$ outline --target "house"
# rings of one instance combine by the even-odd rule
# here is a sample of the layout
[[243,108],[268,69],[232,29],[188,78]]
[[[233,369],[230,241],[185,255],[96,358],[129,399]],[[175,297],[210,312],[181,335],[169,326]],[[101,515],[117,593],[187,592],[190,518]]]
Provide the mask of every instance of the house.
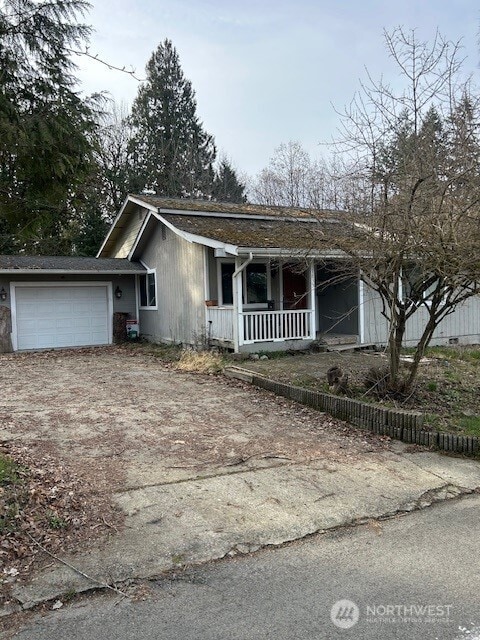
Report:
[[[98,254],[100,258],[119,258],[140,262],[148,272],[138,278],[140,333],[149,340],[189,344],[201,339],[239,351],[274,350],[302,348],[319,338],[345,344],[386,344],[388,334],[387,324],[381,313],[381,300],[359,277],[334,278],[343,257],[335,251],[325,250],[325,238],[350,232],[338,211],[313,212],[305,209],[173,199],[142,195],[128,197],[112,226]],[[476,298],[468,301],[438,327],[432,344],[480,342],[480,300]],[[414,344],[419,335],[422,309],[407,324],[406,344]]]
[[[314,212],[304,209],[164,198],[144,195],[129,195],[117,216],[96,258],[0,256],[0,305],[8,314],[13,349],[23,349],[111,343],[113,312],[123,313],[132,322],[138,322],[141,335],[148,340],[184,344],[207,342],[240,352],[304,348],[317,339],[351,345],[386,344],[388,326],[381,313],[381,303],[377,295],[357,276],[336,278],[343,256],[325,248],[325,238],[350,232],[337,211]],[[432,344],[480,343],[480,299],[472,298],[441,323],[433,339]],[[423,311],[419,310],[407,324],[406,344],[414,344],[419,335]]]

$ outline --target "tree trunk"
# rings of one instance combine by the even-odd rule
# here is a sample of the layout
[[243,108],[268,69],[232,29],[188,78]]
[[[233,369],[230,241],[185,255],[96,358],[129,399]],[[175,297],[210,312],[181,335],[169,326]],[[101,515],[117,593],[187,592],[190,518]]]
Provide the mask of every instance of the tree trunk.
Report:
[[430,342],[438,322],[431,316],[419,341],[417,344],[412,365],[406,383],[406,391],[409,391],[412,387],[417,375],[420,362]]
[[405,332],[406,324],[404,311],[401,311],[391,319],[391,331],[390,331],[388,344],[389,348],[389,372],[392,385],[395,385],[398,379],[400,366],[400,359],[401,349]]
[[12,350],[11,337],[10,339],[11,329],[11,318],[10,309],[6,306],[0,306],[0,353],[10,353]]

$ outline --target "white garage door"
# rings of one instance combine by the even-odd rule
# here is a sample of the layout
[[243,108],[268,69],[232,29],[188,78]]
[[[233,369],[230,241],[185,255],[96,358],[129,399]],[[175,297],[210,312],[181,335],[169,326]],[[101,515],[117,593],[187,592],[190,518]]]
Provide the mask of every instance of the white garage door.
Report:
[[67,286],[19,286],[15,287],[17,349],[28,349],[109,344],[110,335],[109,327],[110,323],[107,286]]

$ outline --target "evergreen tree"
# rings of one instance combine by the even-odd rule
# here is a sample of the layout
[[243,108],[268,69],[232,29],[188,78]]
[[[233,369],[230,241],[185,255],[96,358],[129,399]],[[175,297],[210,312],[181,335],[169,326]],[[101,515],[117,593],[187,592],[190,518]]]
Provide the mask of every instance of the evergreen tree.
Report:
[[146,67],[147,80],[140,88],[133,105],[131,119],[133,134],[130,146],[132,170],[129,188],[133,191],[152,190],[158,195],[182,197],[205,197],[210,195],[214,176],[212,167],[216,154],[213,137],[205,132],[196,112],[197,108],[194,91],[190,82],[184,76],[177,53],[170,40],[164,40],[153,54]]
[[76,187],[82,183],[91,168],[91,150],[90,135],[95,126],[92,105],[83,100],[76,91],[75,68],[69,56],[71,47],[78,47],[88,37],[89,28],[76,21],[90,5],[82,0],[3,0],[0,11],[0,252],[12,252],[22,249],[37,253],[53,250],[57,253],[68,252],[70,247],[66,230],[74,211]]
[[215,174],[212,191],[212,197],[216,200],[222,202],[243,203],[247,201],[245,190],[245,185],[240,182],[234,169],[227,159],[223,158],[220,162],[219,166]]

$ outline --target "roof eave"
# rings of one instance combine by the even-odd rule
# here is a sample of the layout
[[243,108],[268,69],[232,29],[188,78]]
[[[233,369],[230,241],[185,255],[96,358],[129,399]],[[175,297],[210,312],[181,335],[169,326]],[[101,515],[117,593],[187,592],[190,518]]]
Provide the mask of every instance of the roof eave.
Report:
[[346,257],[345,253],[339,250],[316,250],[305,248],[294,249],[290,248],[273,248],[251,247],[244,247],[238,246],[238,255],[248,255],[251,253],[258,257],[294,257],[323,258],[339,258]]
[[178,236],[190,243],[194,243],[210,247],[216,249],[222,249],[227,253],[235,256],[238,255],[238,246],[215,240],[211,238],[183,231],[164,218],[161,214],[156,211],[151,211],[146,218],[140,229],[128,255],[129,260],[137,259],[138,257],[136,251],[142,236],[152,216],[155,218]]
[[0,274],[5,275],[83,275],[133,275],[143,273],[145,269],[127,270],[94,270],[62,269],[0,269]]

